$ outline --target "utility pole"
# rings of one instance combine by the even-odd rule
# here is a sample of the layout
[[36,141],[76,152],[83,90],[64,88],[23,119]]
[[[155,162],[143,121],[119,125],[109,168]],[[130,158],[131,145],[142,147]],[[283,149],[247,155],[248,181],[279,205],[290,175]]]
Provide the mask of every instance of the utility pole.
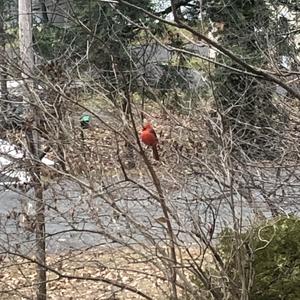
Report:
[[[40,168],[40,147],[39,134],[37,130],[40,122],[39,118],[39,114],[37,110],[36,105],[32,105],[31,110],[32,116],[28,118],[26,134],[28,148],[31,155],[31,172],[36,204],[36,220],[35,224],[36,242],[36,259],[38,263],[36,267],[37,273],[37,283],[36,300],[46,300],[46,270],[45,266],[46,262],[45,247],[45,205],[43,197],[43,186],[41,181]],[[34,86],[32,77],[34,64],[34,57],[32,43],[32,5],[31,0],[18,0],[19,10],[19,32],[20,54],[20,62],[24,83],[24,97],[27,97],[31,99],[30,104],[35,98],[34,93],[32,93]]]

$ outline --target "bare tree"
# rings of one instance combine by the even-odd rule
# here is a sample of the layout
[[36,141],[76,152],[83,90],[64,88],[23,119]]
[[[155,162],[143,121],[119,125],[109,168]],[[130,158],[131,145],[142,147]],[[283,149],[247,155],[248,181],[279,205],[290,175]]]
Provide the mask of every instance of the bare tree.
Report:
[[[1,92],[1,96],[3,100],[7,100],[7,94],[8,96],[7,87],[7,74],[6,63],[4,58],[3,55],[5,52],[6,40],[4,24],[4,20],[5,14],[4,16],[5,6],[5,1],[1,1],[0,4],[0,9],[2,13],[0,17],[0,47],[2,55],[0,57],[1,70],[0,72]],[[5,111],[6,104],[7,103],[3,102],[2,101],[1,106]]]
[[[12,187],[4,194],[14,204],[8,207],[0,221],[0,240],[1,266],[8,271],[0,281],[0,297],[16,295],[30,299],[34,297],[35,284],[31,279],[36,267],[38,272],[38,299],[45,299],[47,295],[54,298],[90,299],[96,295],[104,299],[249,299],[255,279],[253,261],[256,249],[248,243],[244,233],[253,224],[258,224],[273,214],[288,214],[300,210],[296,199],[299,195],[299,144],[297,107],[290,104],[298,99],[298,92],[279,71],[258,69],[193,27],[185,23],[183,6],[177,19],[179,6],[190,1],[173,1],[174,21],[165,20],[162,15],[125,1],[99,1],[96,6],[106,21],[112,17],[113,22],[106,25],[114,41],[122,50],[124,61],[130,62],[130,66],[121,70],[119,65],[109,65],[119,57],[100,38],[107,35],[95,30],[101,27],[100,17],[91,29],[92,22],[66,10],[65,16],[78,32],[82,30],[84,50],[69,38],[63,57],[35,68],[32,61],[21,50],[23,65],[19,66],[8,60],[15,74],[23,70],[27,99],[35,114],[18,132],[12,132],[12,140],[22,146],[27,137],[30,156],[14,161],[13,167],[30,166],[33,188],[25,193]],[[273,160],[263,160],[248,156],[235,142],[232,131],[225,126],[223,114],[214,101],[214,82],[210,80],[216,65],[232,71],[233,66],[193,50],[206,46],[213,47],[237,63],[234,71],[258,80],[262,88],[268,89],[267,81],[272,81],[290,92],[288,97],[278,94],[272,99],[275,107],[287,113],[290,120],[285,132],[272,128],[273,134],[282,140],[280,155]],[[148,68],[160,75],[164,64],[174,64],[173,55],[168,62],[153,59],[157,45],[168,54],[178,53],[189,69],[203,68],[205,74],[205,93],[195,92],[192,99],[187,87],[190,81],[181,89],[180,83],[165,87],[184,102],[186,98],[193,103],[182,108],[165,107],[162,97],[162,89],[147,72]],[[158,136],[161,161],[153,161],[150,150],[140,142],[141,115],[153,123]],[[115,24],[119,18],[141,31],[135,43],[147,43],[139,57],[134,47],[117,36],[121,30]],[[157,34],[151,27],[155,20],[178,34],[182,43],[175,45],[164,35]],[[91,59],[93,48],[89,47],[95,39],[110,58],[105,65]],[[152,22],[137,23],[119,3],[146,16]],[[29,209],[22,211],[20,201],[36,201],[36,222],[31,220]],[[226,252],[219,244],[220,233],[227,234],[232,251]],[[91,115],[92,123],[86,128],[80,128],[80,117],[83,113]],[[57,163],[48,167],[40,161],[43,155]],[[135,163],[134,169],[128,166],[128,146]],[[247,128],[251,125],[236,117],[242,128]],[[31,256],[36,242],[38,246],[37,256]],[[27,38],[27,49],[31,49],[31,37]],[[261,131],[257,125],[253,130],[259,135]],[[64,169],[58,166],[64,156]],[[4,195],[0,200],[0,209],[3,201]],[[234,110],[234,103],[228,110]],[[48,254],[45,260],[45,246]],[[166,71],[163,76],[171,75]]]
[[[46,270],[44,266],[46,261],[45,250],[45,206],[43,196],[43,190],[40,171],[40,140],[38,131],[37,131],[40,125],[40,119],[34,103],[31,107],[32,113],[28,118],[28,126],[26,130],[26,135],[28,148],[32,157],[31,164],[31,174],[33,182],[34,193],[36,200],[36,217],[35,222],[36,242],[37,274],[37,299],[42,300],[46,299]],[[28,97],[33,97],[33,91],[34,85],[30,78],[32,76],[34,65],[34,58],[32,42],[32,13],[31,0],[19,0],[19,29],[20,51],[21,67],[22,73],[25,83],[25,92]]]

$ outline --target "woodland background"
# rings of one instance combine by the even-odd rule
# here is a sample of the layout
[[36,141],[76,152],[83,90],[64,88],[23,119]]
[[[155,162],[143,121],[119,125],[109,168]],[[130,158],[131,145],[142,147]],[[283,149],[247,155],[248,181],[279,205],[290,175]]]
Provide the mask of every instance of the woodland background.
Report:
[[[102,0],[0,0],[0,107],[1,139],[23,150],[25,155],[1,170],[2,178],[17,170],[27,172],[31,179],[25,184],[1,185],[0,208],[0,299],[176,299],[300,299],[300,244],[299,203],[300,188],[299,83],[299,27],[300,5],[297,0],[176,0],[169,1]],[[153,161],[151,150],[140,143],[139,132],[146,121],[153,123],[159,139],[160,162]],[[48,167],[40,161],[45,157],[56,163]],[[83,126],[81,116],[89,116],[90,122]],[[10,153],[0,153],[7,158]]]

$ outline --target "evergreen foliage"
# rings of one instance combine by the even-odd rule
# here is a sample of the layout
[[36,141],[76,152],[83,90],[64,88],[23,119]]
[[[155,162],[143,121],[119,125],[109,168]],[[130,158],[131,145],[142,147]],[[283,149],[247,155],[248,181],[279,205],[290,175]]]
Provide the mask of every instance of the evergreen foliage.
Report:
[[[224,127],[227,132],[233,133],[234,150],[254,158],[273,159],[279,156],[280,141],[273,132],[279,132],[283,130],[287,121],[285,114],[274,105],[274,97],[275,85],[261,80],[261,78],[254,78],[242,72],[235,72],[234,69],[241,69],[237,64],[219,54],[217,60],[232,68],[216,67],[214,79],[216,105],[223,115]],[[206,12],[213,22],[224,22],[224,29],[220,34],[219,42],[236,54],[247,63],[258,68],[269,68],[271,59],[278,60],[278,56],[273,32],[277,23],[266,0],[229,0],[225,6],[223,1],[216,0],[211,2]]]
[[232,231],[228,229],[223,231],[220,243],[220,249],[234,280],[238,283],[239,277],[239,271],[236,263],[238,254],[244,253],[245,271],[253,268],[253,284],[249,288],[249,299],[254,300],[291,300],[298,299],[300,292],[300,220],[296,217],[280,217],[251,228],[241,236],[242,244],[237,246],[236,240]]

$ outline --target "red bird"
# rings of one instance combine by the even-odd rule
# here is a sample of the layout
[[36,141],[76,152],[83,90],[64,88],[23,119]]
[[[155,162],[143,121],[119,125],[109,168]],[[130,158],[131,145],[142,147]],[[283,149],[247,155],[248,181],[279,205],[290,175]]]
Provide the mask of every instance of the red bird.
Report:
[[158,140],[157,136],[151,124],[149,123],[147,123],[147,124],[143,126],[142,133],[141,131],[140,137],[143,143],[147,145],[152,147],[154,159],[159,160],[159,156],[157,148]]

